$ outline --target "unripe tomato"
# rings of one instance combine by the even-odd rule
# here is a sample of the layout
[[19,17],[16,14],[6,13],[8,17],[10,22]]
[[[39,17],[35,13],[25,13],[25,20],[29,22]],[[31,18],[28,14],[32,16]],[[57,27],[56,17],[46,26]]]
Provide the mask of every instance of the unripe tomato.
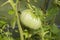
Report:
[[41,22],[40,18],[35,15],[32,10],[28,9],[25,10],[21,12],[23,13],[20,15],[21,23],[25,25],[27,27],[33,29],[39,29],[41,26]]

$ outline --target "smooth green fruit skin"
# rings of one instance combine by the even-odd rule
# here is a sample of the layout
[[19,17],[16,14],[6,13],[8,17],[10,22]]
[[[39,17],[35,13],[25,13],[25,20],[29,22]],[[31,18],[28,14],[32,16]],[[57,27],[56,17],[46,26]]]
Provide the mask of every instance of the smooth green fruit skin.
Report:
[[41,26],[41,22],[40,18],[36,17],[34,13],[33,15],[33,11],[29,9],[25,9],[27,10],[24,10],[20,16],[20,17],[22,24],[23,24],[27,27],[33,29],[39,29]]

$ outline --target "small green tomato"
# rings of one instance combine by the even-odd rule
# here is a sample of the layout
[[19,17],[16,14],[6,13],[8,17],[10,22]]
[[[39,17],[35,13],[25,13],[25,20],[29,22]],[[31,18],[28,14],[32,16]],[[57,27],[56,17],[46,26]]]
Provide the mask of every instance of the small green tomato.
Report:
[[23,24],[27,27],[32,29],[36,29],[35,30],[40,28],[41,26],[41,22],[40,18],[35,15],[32,10],[28,9],[24,10],[20,16],[21,22]]

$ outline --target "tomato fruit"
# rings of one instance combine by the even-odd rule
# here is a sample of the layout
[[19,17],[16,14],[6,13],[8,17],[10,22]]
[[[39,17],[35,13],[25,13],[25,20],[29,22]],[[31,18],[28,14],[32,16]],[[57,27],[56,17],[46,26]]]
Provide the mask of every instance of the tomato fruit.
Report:
[[41,22],[40,18],[35,15],[32,10],[28,9],[27,9],[23,11],[22,10],[22,14],[20,16],[21,23],[25,25],[27,27],[33,29],[39,29],[41,26]]

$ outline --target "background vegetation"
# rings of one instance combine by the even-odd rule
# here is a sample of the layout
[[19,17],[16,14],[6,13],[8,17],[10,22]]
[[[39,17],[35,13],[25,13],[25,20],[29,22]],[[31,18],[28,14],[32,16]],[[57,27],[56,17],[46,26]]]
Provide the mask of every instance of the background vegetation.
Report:
[[[60,31],[60,30],[57,25],[60,25],[60,20],[58,15],[60,15],[59,12],[60,14],[59,10],[60,12],[60,0],[0,0],[0,40],[60,40],[60,33],[59,35]],[[35,8],[36,10],[34,11],[37,11],[37,13],[39,16],[38,11],[41,9],[42,12],[43,10],[43,12],[40,18],[41,18],[42,26],[40,29],[34,30],[27,27],[24,26],[26,25],[24,25],[20,22],[20,18],[19,17],[22,11],[29,8],[29,10],[31,6],[32,7],[33,6],[37,7]],[[8,1],[9,1],[9,2],[8,3]],[[30,6],[29,7],[29,5],[30,5]]]

